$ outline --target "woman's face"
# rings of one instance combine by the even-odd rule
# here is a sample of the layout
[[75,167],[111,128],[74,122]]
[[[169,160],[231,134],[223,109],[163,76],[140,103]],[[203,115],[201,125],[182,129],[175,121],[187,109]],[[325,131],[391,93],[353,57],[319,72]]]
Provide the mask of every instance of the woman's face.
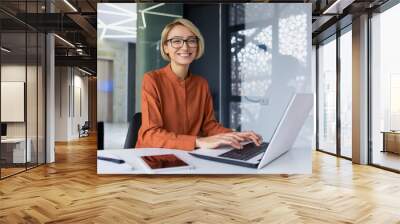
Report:
[[182,65],[189,65],[196,58],[198,45],[198,40],[196,36],[189,29],[182,25],[177,25],[172,28],[168,34],[167,41],[164,45],[164,52],[168,54],[170,58],[171,62]]

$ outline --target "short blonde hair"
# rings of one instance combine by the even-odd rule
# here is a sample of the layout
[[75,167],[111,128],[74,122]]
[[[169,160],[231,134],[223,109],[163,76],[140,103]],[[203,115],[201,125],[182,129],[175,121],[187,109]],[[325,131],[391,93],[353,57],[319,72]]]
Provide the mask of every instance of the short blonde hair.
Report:
[[166,54],[164,50],[164,46],[166,43],[168,34],[172,28],[178,25],[180,25],[184,26],[190,30],[193,34],[195,34],[199,41],[199,45],[198,43],[196,58],[194,59],[199,59],[204,53],[204,48],[205,46],[204,39],[198,28],[190,21],[186,19],[182,18],[178,18],[165,26],[161,34],[160,49],[160,51],[162,56],[165,60],[170,61],[170,58],[167,53]]

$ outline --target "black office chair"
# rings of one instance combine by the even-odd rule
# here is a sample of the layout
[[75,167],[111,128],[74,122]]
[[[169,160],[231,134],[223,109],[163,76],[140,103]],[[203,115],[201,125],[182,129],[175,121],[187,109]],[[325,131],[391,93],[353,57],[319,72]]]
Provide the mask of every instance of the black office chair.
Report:
[[103,150],[104,148],[104,122],[98,122],[97,125],[97,149],[99,150]]
[[89,121],[85,121],[84,125],[80,126],[80,124],[78,124],[79,139],[81,137],[85,137],[89,136],[89,130],[90,128]]
[[133,116],[133,117],[130,122],[126,138],[124,146],[125,149],[134,148],[136,144],[138,136],[138,133],[141,126],[142,117],[140,111]]
[[81,127],[82,130],[87,132],[87,130],[88,132],[90,128],[90,124],[89,121],[85,121],[84,125]]

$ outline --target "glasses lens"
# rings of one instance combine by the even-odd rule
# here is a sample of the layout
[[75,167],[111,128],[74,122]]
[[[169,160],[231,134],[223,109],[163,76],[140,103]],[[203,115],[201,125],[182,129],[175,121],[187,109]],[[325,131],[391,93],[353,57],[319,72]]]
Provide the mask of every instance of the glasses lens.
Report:
[[187,40],[187,44],[191,47],[197,47],[197,38],[191,38]]
[[183,40],[181,39],[175,38],[177,39],[173,38],[175,39],[171,39],[171,43],[173,47],[177,48],[182,47],[183,43]]

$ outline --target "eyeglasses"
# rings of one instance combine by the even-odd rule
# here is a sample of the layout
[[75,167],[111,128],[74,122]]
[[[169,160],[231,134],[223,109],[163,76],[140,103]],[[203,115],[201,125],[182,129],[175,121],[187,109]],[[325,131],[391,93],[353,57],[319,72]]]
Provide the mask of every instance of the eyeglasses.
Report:
[[189,48],[194,48],[198,46],[198,38],[196,37],[192,37],[187,39],[186,40],[181,38],[173,38],[166,40],[169,42],[170,42],[172,47],[175,48],[179,48],[183,47],[184,43],[186,43]]

